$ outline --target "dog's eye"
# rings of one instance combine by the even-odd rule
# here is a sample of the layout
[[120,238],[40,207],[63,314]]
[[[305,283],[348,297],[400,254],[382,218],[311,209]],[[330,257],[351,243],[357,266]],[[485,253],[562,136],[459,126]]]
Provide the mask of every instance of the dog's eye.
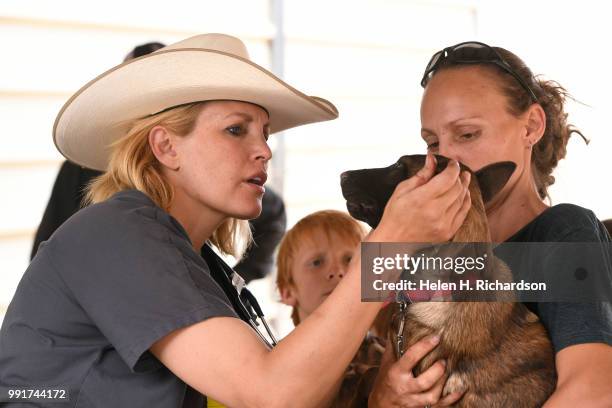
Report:
[[388,170],[395,173],[396,172],[404,169],[404,165],[402,162],[398,162],[388,167]]

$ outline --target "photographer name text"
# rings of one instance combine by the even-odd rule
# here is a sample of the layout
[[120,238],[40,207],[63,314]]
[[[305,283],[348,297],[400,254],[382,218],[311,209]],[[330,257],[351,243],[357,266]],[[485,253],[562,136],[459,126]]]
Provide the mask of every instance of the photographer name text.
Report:
[[427,280],[412,281],[403,279],[396,282],[385,282],[382,280],[373,280],[373,289],[379,291],[383,290],[396,291],[414,290],[433,291],[470,291],[474,290],[483,291],[546,291],[546,283],[542,282],[527,282],[522,280],[517,282],[510,282],[492,281],[484,279],[476,280],[461,280],[457,282],[449,282],[438,280],[437,281]]

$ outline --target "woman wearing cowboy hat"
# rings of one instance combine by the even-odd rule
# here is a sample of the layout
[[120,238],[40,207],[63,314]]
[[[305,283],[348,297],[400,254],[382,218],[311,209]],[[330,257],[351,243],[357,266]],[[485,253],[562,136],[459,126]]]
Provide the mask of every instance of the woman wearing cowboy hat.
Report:
[[[239,237],[248,234],[244,221],[259,215],[270,152],[267,142],[269,134],[304,124],[337,118],[336,107],[323,99],[306,96],[250,61],[242,41],[219,33],[192,37],[113,68],[86,84],[61,109],[54,126],[54,144],[67,159],[86,167],[106,171],[90,187],[87,195],[92,204],[69,219],[41,247],[21,280],[0,330],[0,387],[54,390],[53,404],[64,401],[75,407],[202,407],[205,394],[230,407],[255,406],[277,407],[326,405],[381,305],[360,302],[360,264],[357,258],[342,281],[321,307],[273,349],[266,346],[233,284],[239,281],[211,249],[239,256]],[[431,160],[419,176],[399,184],[380,225],[367,239],[374,241],[443,241],[453,235],[469,209],[468,181],[455,162],[434,178]],[[432,402],[430,388],[439,386],[444,371],[437,365],[417,379],[404,377],[406,389],[415,393],[410,400],[423,406]],[[435,346],[435,341],[423,340],[408,354],[406,365]]]

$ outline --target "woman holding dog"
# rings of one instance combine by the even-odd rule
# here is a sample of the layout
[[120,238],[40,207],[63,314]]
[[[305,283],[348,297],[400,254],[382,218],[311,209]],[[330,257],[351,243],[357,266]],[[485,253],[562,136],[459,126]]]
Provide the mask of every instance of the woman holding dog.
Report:
[[[210,33],[193,37],[115,67],[92,80],[71,97],[58,114],[54,128],[54,142],[64,157],[85,167],[106,171],[89,188],[87,195],[92,204],[69,219],[42,245],[21,280],[0,330],[0,389],[56,389],[53,404],[63,401],[77,407],[200,407],[205,405],[205,395],[230,407],[322,407],[332,399],[343,374],[379,310],[380,304],[360,302],[360,259],[352,260],[348,273],[324,303],[274,348],[264,343],[240,292],[240,281],[211,249],[240,256],[240,243],[250,238],[244,221],[259,215],[270,152],[267,142],[269,134],[301,125],[337,118],[335,106],[322,99],[304,95],[250,60],[244,44],[234,37]],[[420,176],[401,183],[389,204],[380,226],[367,238],[374,241],[446,241],[464,220],[470,204],[466,177],[455,161],[433,178],[431,161]],[[440,362],[417,378],[392,370],[383,384],[399,385],[404,403],[421,406],[438,402],[443,383],[443,366]],[[437,339],[426,339],[414,345],[400,362],[405,371],[435,346]],[[45,400],[17,400],[16,407],[33,402],[45,405]],[[450,395],[439,404],[450,404],[461,395]]]
[[[567,115],[564,111],[566,92],[558,83],[536,78],[522,60],[509,51],[477,42],[456,44],[434,54],[426,68],[421,84],[425,88],[421,106],[422,137],[426,143],[428,151],[457,160],[475,171],[493,162],[512,161],[518,166],[507,184],[486,208],[493,242],[609,242],[610,238],[592,212],[574,205],[564,204],[549,207],[543,200],[548,197],[547,189],[555,180],[551,173],[566,153],[566,145],[571,134],[577,131],[566,122]],[[556,354],[557,388],[544,407],[612,407],[612,313],[609,303],[539,303],[527,305],[537,314],[549,333]],[[609,264],[602,263],[603,272],[610,274]],[[386,395],[392,395],[392,390],[387,390]]]

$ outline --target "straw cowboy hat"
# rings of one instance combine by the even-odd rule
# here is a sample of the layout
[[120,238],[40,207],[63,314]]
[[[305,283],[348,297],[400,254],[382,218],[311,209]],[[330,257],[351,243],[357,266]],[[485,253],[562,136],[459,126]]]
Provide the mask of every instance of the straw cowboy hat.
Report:
[[245,45],[238,38],[221,34],[205,34],[195,36],[165,47],[155,52],[119,65],[105,72],[85,85],[70,98],[61,109],[54,124],[53,135],[55,145],[66,158],[82,166],[104,171],[108,163],[111,144],[125,134],[133,120],[155,114],[172,107],[193,102],[211,100],[234,100],[248,102],[261,106],[269,113],[271,134],[304,124],[336,119],[339,113],[333,104],[321,98],[308,96],[295,89],[250,60]]

